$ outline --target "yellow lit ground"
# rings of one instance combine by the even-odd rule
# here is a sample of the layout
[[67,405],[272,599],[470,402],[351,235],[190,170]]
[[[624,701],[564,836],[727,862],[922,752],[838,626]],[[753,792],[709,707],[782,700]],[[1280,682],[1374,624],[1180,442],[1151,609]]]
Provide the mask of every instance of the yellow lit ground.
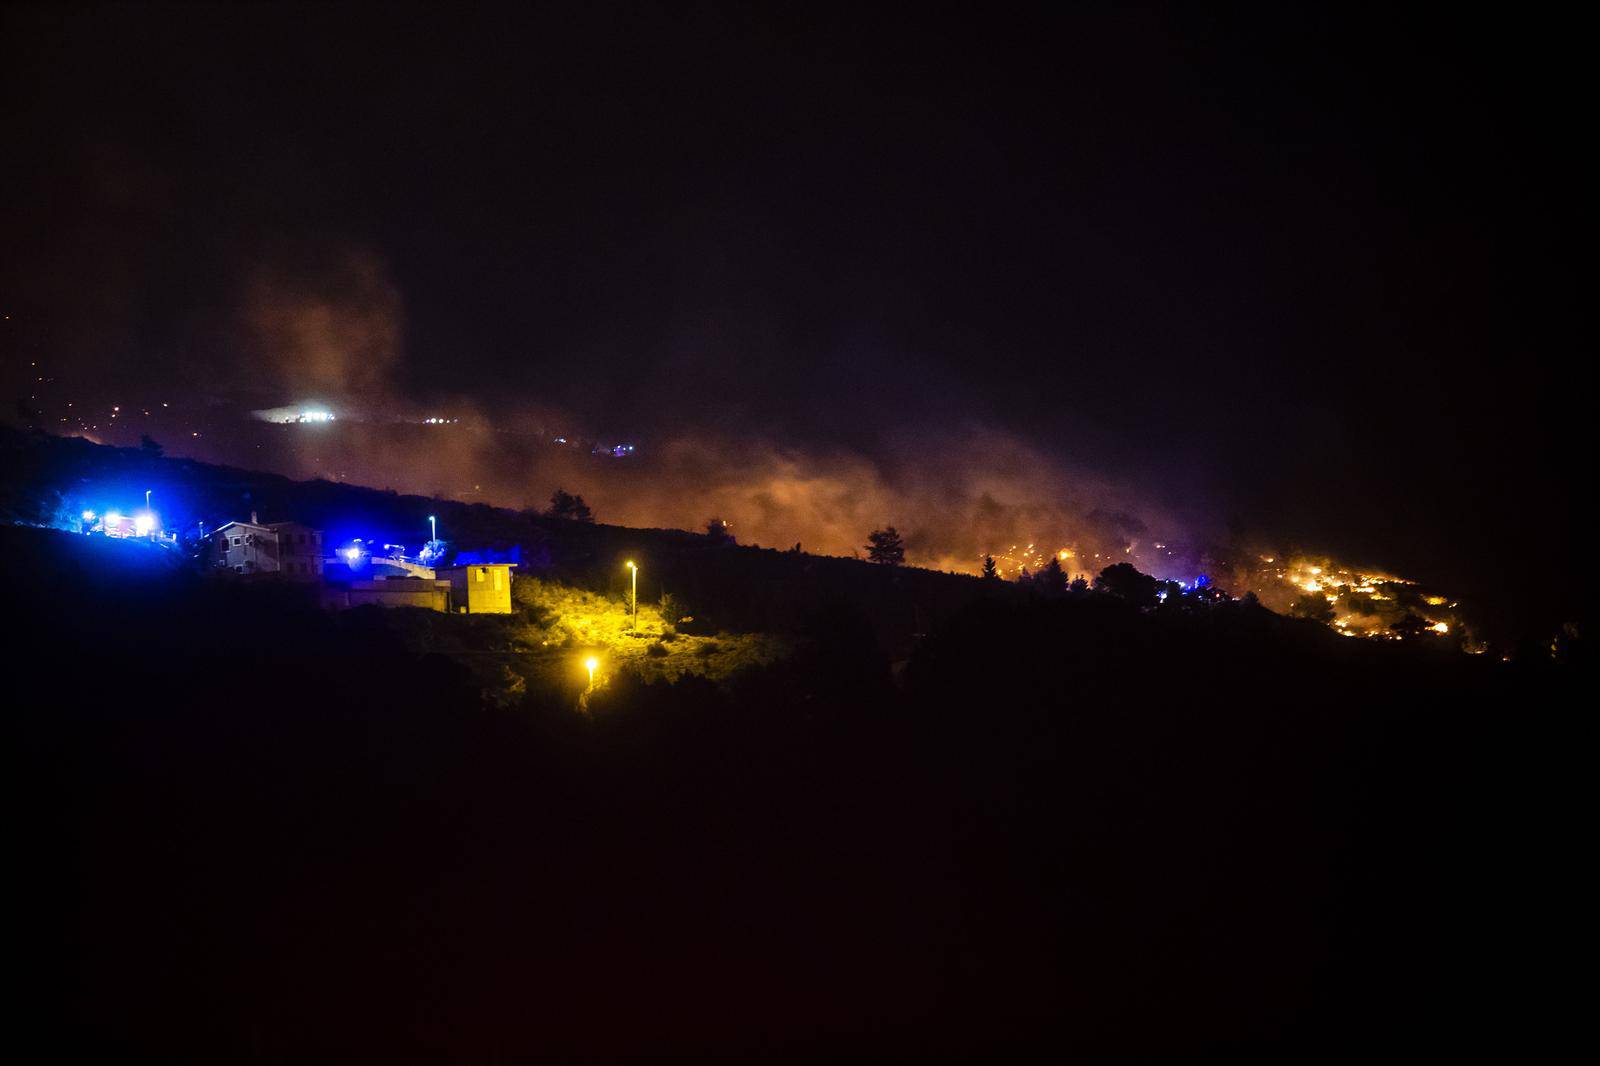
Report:
[[[513,621],[514,645],[520,659],[553,680],[560,676],[586,683],[585,658],[597,658],[596,683],[601,685],[621,671],[629,671],[647,680],[674,680],[685,674],[697,674],[719,681],[745,668],[768,664],[786,653],[785,643],[772,635],[747,633],[700,636],[671,632],[656,603],[639,602],[637,631],[626,602],[584,590],[530,578],[516,578],[513,587],[514,606],[520,614]],[[651,655],[652,645],[662,650]]]

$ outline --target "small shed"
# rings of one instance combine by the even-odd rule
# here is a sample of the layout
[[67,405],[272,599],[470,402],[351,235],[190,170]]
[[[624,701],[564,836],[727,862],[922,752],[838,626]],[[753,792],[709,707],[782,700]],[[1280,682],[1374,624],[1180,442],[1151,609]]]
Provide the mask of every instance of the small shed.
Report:
[[437,577],[450,583],[452,608],[458,613],[481,614],[508,614],[512,612],[511,586],[513,564],[501,563],[474,563],[469,565],[445,567],[436,569]]

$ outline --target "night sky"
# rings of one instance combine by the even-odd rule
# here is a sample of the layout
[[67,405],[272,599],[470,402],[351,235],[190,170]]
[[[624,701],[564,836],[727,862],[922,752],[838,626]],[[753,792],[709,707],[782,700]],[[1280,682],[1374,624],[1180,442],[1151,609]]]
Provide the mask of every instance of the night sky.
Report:
[[[0,15],[0,81],[6,102],[0,288],[6,362],[40,361],[90,403],[133,389],[297,399],[283,366],[351,396],[463,398],[494,420],[537,409],[658,451],[676,439],[750,440],[790,455],[852,456],[895,484],[917,463],[972,462],[967,491],[989,476],[972,434],[996,433],[1050,459],[1040,478],[1102,478],[1209,530],[1307,545],[1439,582],[1504,610],[1557,618],[1578,598],[1577,450],[1590,377],[1566,366],[1580,357],[1579,272],[1559,264],[1586,243],[1576,32],[1559,24],[1352,8],[1088,7],[859,10],[801,5],[455,8],[6,8]],[[345,346],[331,361],[289,354],[308,299],[351,316],[319,334]]]

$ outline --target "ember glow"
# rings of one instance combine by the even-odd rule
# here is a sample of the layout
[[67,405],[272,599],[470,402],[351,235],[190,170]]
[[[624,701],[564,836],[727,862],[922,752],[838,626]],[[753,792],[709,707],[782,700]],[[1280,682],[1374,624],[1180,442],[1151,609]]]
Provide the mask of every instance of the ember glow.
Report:
[[[1432,637],[1468,631],[1457,601],[1431,590],[1424,590],[1417,582],[1378,571],[1350,567],[1326,558],[1297,557],[1284,560],[1263,556],[1249,586],[1266,606],[1285,614],[1300,613],[1307,597],[1321,597],[1332,609],[1331,625],[1344,636],[1399,640],[1421,635]],[[1469,637],[1463,641],[1463,651],[1482,651],[1482,646]]]
[[[1252,594],[1277,613],[1310,617],[1323,621],[1343,636],[1382,640],[1425,639],[1458,634],[1463,651],[1475,653],[1485,650],[1462,616],[1461,603],[1450,597],[1421,587],[1417,582],[1374,569],[1349,566],[1326,557],[1259,555],[1240,561],[1227,552],[1213,551],[1204,568],[1225,576],[1216,582],[1192,562],[1188,563],[1164,541],[1143,545],[1130,543],[1121,550],[1086,552],[1070,545],[1052,549],[1037,543],[1014,544],[986,553],[995,559],[998,576],[1012,580],[1037,572],[1054,558],[1069,579],[1092,579],[1105,567],[1121,561],[1132,562],[1138,569],[1189,588],[1213,586],[1234,597]],[[962,572],[981,572],[981,556],[977,564],[961,567]],[[1316,600],[1328,605],[1325,609],[1315,609]]]

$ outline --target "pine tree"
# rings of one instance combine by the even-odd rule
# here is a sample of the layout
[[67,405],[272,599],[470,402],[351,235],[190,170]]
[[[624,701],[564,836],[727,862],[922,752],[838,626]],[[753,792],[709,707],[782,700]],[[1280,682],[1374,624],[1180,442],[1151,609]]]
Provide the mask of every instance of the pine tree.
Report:
[[868,557],[870,561],[881,565],[898,566],[904,564],[904,543],[894,526],[888,526],[883,529],[871,531],[868,537]]
[[986,554],[983,561],[981,576],[986,580],[998,580],[998,571],[995,561],[992,556]]
[[589,523],[594,521],[593,513],[580,495],[569,494],[563,488],[559,488],[552,494],[550,507],[547,513],[550,517],[560,518]]
[[1034,577],[1034,585],[1041,591],[1051,595],[1059,595],[1065,593],[1068,584],[1067,577],[1056,557],[1052,556]]

